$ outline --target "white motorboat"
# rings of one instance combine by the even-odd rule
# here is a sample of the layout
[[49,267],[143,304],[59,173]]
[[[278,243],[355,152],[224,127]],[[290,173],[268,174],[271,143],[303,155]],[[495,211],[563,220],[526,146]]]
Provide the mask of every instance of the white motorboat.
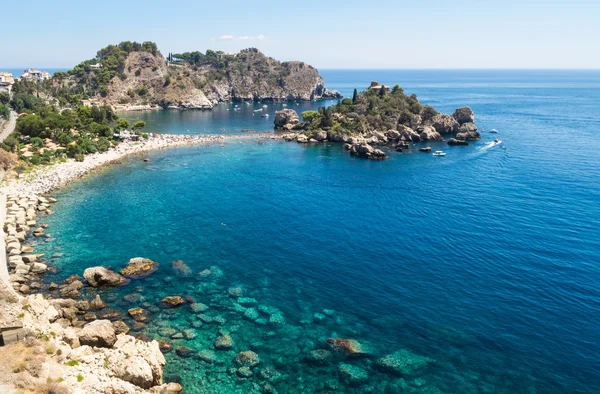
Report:
[[433,154],[433,156],[439,156],[439,157],[447,155],[446,154],[446,153],[442,151],[435,151]]
[[492,129],[488,132],[493,133],[498,133],[498,130],[494,129]]

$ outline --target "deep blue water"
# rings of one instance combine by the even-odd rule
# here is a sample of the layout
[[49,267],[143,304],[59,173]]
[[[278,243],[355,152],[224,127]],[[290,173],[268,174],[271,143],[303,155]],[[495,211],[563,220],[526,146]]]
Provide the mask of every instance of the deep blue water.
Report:
[[[102,294],[119,311],[141,304],[152,311],[153,321],[144,331],[156,338],[166,338],[165,325],[181,330],[193,326],[198,335],[194,340],[177,339],[171,342],[198,350],[209,349],[219,332],[230,332],[236,346],[232,352],[218,352],[215,364],[168,354],[167,376],[182,379],[189,392],[261,392],[265,382],[258,371],[264,367],[275,368],[282,376],[271,383],[279,392],[578,393],[600,393],[600,263],[600,142],[600,72],[542,71],[322,71],[329,87],[350,95],[354,87],[364,87],[373,79],[390,85],[401,84],[407,92],[447,113],[464,104],[473,107],[479,127],[501,131],[467,147],[431,146],[448,151],[445,158],[434,158],[427,154],[390,152],[390,159],[376,162],[352,158],[338,145],[303,146],[282,142],[233,142],[224,147],[180,148],[150,153],[150,164],[136,157],[57,192],[56,213],[46,219],[55,238],[37,248],[38,252],[64,254],[52,261],[62,269],[61,278],[98,264],[121,268],[130,257],[143,256],[159,261],[162,269],[148,278]],[[212,113],[199,111],[139,113],[167,132],[221,133],[264,124],[250,112],[236,113],[224,105]],[[325,338],[333,336],[354,338],[368,348],[373,357],[342,360],[367,372],[368,381],[351,387],[339,376],[337,360],[320,368],[301,361],[310,350],[325,347]],[[239,285],[260,304],[275,307],[285,315],[285,325],[275,327],[244,319],[226,288]],[[372,364],[379,357],[402,349],[437,360],[427,369],[401,377],[378,371]],[[224,324],[198,323],[198,317],[184,309],[165,310],[155,307],[162,297],[175,294],[190,295],[211,307],[205,315],[225,318]],[[229,371],[236,351],[252,349],[262,358],[252,379],[237,378]],[[216,265],[224,274],[217,280],[174,278],[168,263],[181,258],[196,272]],[[142,292],[143,300],[134,305],[120,300],[123,294]],[[496,137],[503,139],[503,147],[488,148],[487,142]]]

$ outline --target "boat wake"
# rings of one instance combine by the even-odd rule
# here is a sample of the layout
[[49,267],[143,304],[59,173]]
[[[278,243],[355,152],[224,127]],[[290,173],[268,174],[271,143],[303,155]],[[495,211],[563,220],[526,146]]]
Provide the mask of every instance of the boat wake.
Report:
[[477,148],[477,151],[482,152],[486,152],[495,147],[499,147],[502,143],[502,141],[492,141],[485,144],[486,145]]

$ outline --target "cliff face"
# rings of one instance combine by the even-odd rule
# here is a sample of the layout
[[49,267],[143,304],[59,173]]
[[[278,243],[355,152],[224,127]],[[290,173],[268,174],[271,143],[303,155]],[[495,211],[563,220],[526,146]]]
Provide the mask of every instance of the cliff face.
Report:
[[169,66],[164,58],[160,54],[156,55],[144,52],[132,52],[128,56],[121,76],[115,76],[107,86],[108,95],[103,99],[107,104],[116,105],[128,104],[133,105],[158,104],[166,107],[171,106],[179,106],[187,108],[211,108],[212,105],[198,85],[198,79],[186,67],[178,66]]
[[[157,105],[167,108],[210,108],[218,102],[233,101],[305,101],[331,97],[336,98],[341,97],[338,92],[327,90],[323,79],[314,67],[298,61],[281,62],[266,56],[256,49],[247,49],[232,55],[212,51],[200,61],[192,63],[181,60],[169,63],[157,50],[152,52],[141,50],[127,52],[112,46],[99,52],[98,58],[83,63],[72,71],[69,84],[83,86],[93,100],[118,107]],[[118,62],[118,66],[112,65]]]
[[236,54],[232,60],[228,62],[225,68],[217,71],[218,77],[215,81],[210,81],[203,90],[212,102],[227,101],[306,101],[330,97],[340,97],[339,93],[327,90],[323,79],[315,68],[302,62],[295,61],[287,62],[280,62],[266,56],[257,50],[249,49]]

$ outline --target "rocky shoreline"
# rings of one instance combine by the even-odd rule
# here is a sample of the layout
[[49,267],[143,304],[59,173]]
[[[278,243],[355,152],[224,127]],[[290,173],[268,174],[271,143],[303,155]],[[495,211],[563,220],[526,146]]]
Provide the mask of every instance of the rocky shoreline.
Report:
[[34,247],[37,241],[52,237],[46,231],[47,225],[38,225],[38,216],[53,214],[52,205],[57,200],[42,195],[64,186],[103,166],[114,163],[127,156],[177,146],[207,146],[241,139],[278,138],[270,134],[250,134],[242,136],[216,136],[152,135],[146,140],[138,142],[124,142],[106,152],[87,156],[83,162],[70,161],[39,169],[32,173],[9,180],[0,190],[6,197],[4,221],[2,227],[5,234],[5,249],[10,286],[20,294],[16,297],[0,282],[0,344],[5,345],[0,353],[8,356],[12,352],[29,355],[16,361],[24,365],[15,365],[11,360],[0,357],[0,364],[13,369],[5,371],[0,368],[0,391],[8,393],[42,387],[40,392],[127,393],[139,393],[146,392],[168,394],[181,392],[182,388],[178,383],[162,384],[164,360],[158,341],[143,341],[128,335],[129,327],[121,321],[114,321],[114,313],[98,295],[93,299],[80,299],[84,280],[90,287],[95,283],[86,270],[86,280],[76,277],[68,278],[61,286],[55,283],[45,284],[41,280],[44,273],[58,272],[47,256],[35,253]]

